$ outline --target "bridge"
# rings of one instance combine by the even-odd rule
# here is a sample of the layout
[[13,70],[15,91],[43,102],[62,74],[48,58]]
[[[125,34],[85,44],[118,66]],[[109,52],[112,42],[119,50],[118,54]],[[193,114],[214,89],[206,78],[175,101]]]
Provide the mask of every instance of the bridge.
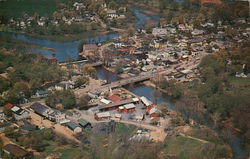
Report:
[[60,66],[63,66],[77,64],[81,65],[82,64],[89,64],[94,67],[100,66],[104,64],[103,63],[102,61],[98,61],[94,63],[88,63],[88,60],[79,60],[77,61],[65,62],[57,64]]
[[148,72],[142,75],[138,75],[138,76],[125,79],[123,79],[113,82],[112,83],[100,86],[96,85],[94,86],[81,89],[79,89],[75,90],[75,94],[79,95],[84,94],[90,92],[95,93],[99,93],[111,90],[111,89],[116,88],[130,84],[139,82],[143,81],[148,80],[153,77],[163,73],[166,74],[172,73],[173,69],[169,69],[167,70],[163,70]]

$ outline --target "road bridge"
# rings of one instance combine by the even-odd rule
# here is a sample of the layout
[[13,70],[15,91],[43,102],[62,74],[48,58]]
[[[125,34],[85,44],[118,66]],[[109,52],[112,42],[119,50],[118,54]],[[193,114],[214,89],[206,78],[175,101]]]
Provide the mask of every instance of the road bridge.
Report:
[[79,60],[79,61],[65,62],[57,64],[60,66],[64,66],[76,64],[77,66],[77,64],[80,65],[85,64],[89,64],[94,67],[100,66],[104,64],[103,63],[102,61],[98,61],[93,63],[88,63],[88,60]]
[[168,74],[172,72],[172,69],[167,69],[169,70],[164,70],[148,72],[142,75],[139,75],[134,77],[123,79],[113,82],[112,83],[100,86],[96,85],[94,86],[81,89],[75,90],[75,93],[78,95],[84,94],[88,92],[97,93],[105,92],[106,91],[123,86],[130,84],[144,81],[149,79],[160,74]]

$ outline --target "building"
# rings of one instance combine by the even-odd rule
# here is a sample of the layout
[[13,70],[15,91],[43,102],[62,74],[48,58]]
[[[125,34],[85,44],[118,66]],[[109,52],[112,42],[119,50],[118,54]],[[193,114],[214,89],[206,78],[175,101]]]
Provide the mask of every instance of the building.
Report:
[[140,98],[142,102],[146,107],[146,112],[149,112],[153,107],[154,106],[152,102],[147,99],[147,98],[143,96]]
[[205,32],[202,30],[200,30],[196,29],[192,31],[191,34],[195,36],[199,35],[203,35]]
[[135,111],[136,106],[132,103],[130,103],[125,105],[124,106],[124,112],[128,113],[132,112],[136,112]]
[[136,113],[134,117],[132,118],[137,121],[142,121],[144,118],[144,114],[142,113]]
[[153,28],[152,33],[154,36],[159,36],[160,37],[168,35],[167,34],[167,29],[165,28]]
[[117,113],[115,114],[115,118],[121,120],[122,116],[121,114]]
[[99,112],[101,113],[96,113],[95,115],[95,119],[98,120],[109,120],[111,118],[111,114],[108,112]]
[[3,151],[6,153],[10,155],[12,155],[20,159],[24,159],[29,157],[30,156],[29,152],[17,145],[12,144],[8,144],[4,146],[3,147]]
[[91,129],[92,127],[91,123],[81,118],[81,119],[78,120],[78,123],[82,128],[87,129]]
[[23,123],[24,124],[20,127],[22,131],[28,133],[28,132],[37,130],[39,128],[36,126],[31,124],[26,120],[24,120]]
[[72,122],[69,122],[65,123],[66,128],[67,127],[75,133],[79,133],[82,132],[82,128],[77,124],[71,121]]
[[113,45],[117,48],[122,47],[123,43],[120,41],[113,41]]
[[55,55],[56,54],[51,54],[53,55],[49,55],[45,56],[46,60],[50,63],[53,64],[57,64],[57,60],[58,61]]
[[36,97],[39,98],[44,98],[48,96],[49,95],[47,91],[43,90],[37,90],[35,94]]
[[84,44],[83,47],[83,51],[78,55],[83,56],[90,56],[94,54],[98,49],[98,46],[95,44]]
[[113,19],[117,18],[118,16],[116,12],[116,10],[109,9],[108,8],[107,13],[108,18]]
[[103,99],[100,100],[101,103],[106,104],[110,104],[111,102],[111,101],[103,98]]
[[33,104],[30,107],[34,112],[43,117],[44,117],[53,122],[55,122],[59,123],[65,120],[66,116],[65,114],[60,112],[61,111],[55,110],[54,110],[51,108],[47,106],[41,104],[37,102]]
[[153,118],[159,117],[159,113],[158,108],[157,110],[154,106],[154,108],[152,108],[149,112],[150,117]]
[[108,122],[104,122],[98,123],[95,125],[94,125],[92,130],[93,134],[100,135],[106,135],[112,133],[116,132],[115,131],[116,126],[116,122],[112,120]]
[[20,120],[29,118],[30,116],[29,112],[19,107],[15,106],[11,108],[11,110],[14,114],[15,121],[16,120]]
[[122,113],[124,112],[124,106],[119,106],[117,110],[117,112]]

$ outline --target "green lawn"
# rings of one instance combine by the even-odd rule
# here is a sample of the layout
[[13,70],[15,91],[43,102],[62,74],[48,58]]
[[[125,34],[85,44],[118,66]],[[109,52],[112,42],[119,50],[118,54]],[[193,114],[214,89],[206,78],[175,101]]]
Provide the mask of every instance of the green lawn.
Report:
[[250,78],[243,78],[231,77],[230,79],[229,77],[229,82],[234,86],[239,88],[240,87],[250,87]]
[[79,152],[79,150],[77,149],[62,149],[64,150],[60,150],[57,152],[61,153],[61,157],[58,159],[70,159],[75,158],[73,156],[77,155],[75,154]]
[[115,134],[118,135],[129,134],[133,132],[136,128],[134,125],[128,125],[121,123],[117,123],[116,126]]
[[165,158],[167,158],[171,156],[175,156],[175,157],[183,159],[187,159],[191,158],[190,154],[191,155],[197,156],[197,158],[202,158],[201,151],[201,150],[204,145],[205,144],[198,141],[191,139],[185,138],[180,136],[178,137],[168,137],[166,140],[166,146],[164,149],[164,154]]

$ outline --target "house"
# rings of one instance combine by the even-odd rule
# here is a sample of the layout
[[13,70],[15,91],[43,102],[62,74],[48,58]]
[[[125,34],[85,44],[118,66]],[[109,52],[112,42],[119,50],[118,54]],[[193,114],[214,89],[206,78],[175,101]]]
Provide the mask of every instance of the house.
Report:
[[80,53],[78,54],[81,56],[90,56],[94,54],[98,49],[98,46],[95,44],[84,44],[83,47],[83,51]]
[[4,113],[2,108],[4,107],[2,107],[0,111],[0,122],[5,122],[3,121],[7,118],[6,117]]
[[192,31],[191,34],[195,36],[199,35],[203,35],[205,32],[202,30],[200,30],[196,29]]
[[35,94],[36,97],[39,98],[44,98],[48,96],[49,95],[47,91],[43,90],[37,90]]
[[118,40],[114,41],[113,40],[113,45],[117,48],[123,47],[121,46],[123,45],[121,41],[116,41]]
[[109,9],[108,8],[107,13],[108,18],[113,19],[117,18],[118,16],[116,12],[116,10]]
[[116,122],[112,120],[108,122],[104,122],[98,123],[97,124],[93,126],[92,131],[93,134],[102,135],[106,135],[112,133],[116,132],[115,131],[116,126]]
[[179,24],[178,27],[180,30],[185,30],[186,28],[184,24]]
[[4,148],[2,148],[4,152],[10,155],[12,155],[20,159],[24,159],[30,156],[29,152],[17,145],[12,144],[8,144],[6,145],[2,147]]
[[14,107],[14,105],[10,103],[6,104],[4,107],[7,109],[12,109],[10,108]]
[[103,98],[103,99],[100,100],[101,103],[106,104],[110,104],[111,102],[111,101]]
[[109,120],[111,116],[109,112],[99,112],[101,113],[96,113],[95,115],[95,119],[98,120]]
[[24,119],[23,125],[20,127],[22,131],[26,132],[27,133],[31,131],[33,131],[37,130],[37,126],[31,124],[25,120]]
[[146,98],[146,97],[143,96],[140,98],[142,102],[146,107],[146,112],[149,112],[153,107],[153,103]]
[[150,117],[153,118],[159,117],[159,113],[158,108],[157,110],[154,106],[149,112]]
[[65,114],[60,112],[61,111],[55,110],[54,110],[48,107],[37,102],[35,103],[33,103],[30,107],[34,112],[41,116],[46,118],[51,121],[54,122],[60,123],[60,122],[65,120],[66,116]]
[[39,115],[44,117],[48,117],[49,111],[51,111],[50,108],[37,102],[36,102],[34,103],[29,107],[33,110],[33,111]]
[[30,116],[29,112],[19,107],[15,106],[11,108],[11,110],[14,114],[14,118],[17,120],[20,120],[25,119],[30,117]]
[[79,133],[82,132],[82,128],[77,124],[71,121],[72,122],[69,122],[65,123],[65,127],[66,126],[75,133]]
[[120,120],[121,120],[122,116],[121,114],[117,113],[115,114],[115,118],[116,118]]
[[87,93],[89,97],[93,99],[97,99],[98,97],[99,96],[93,93],[89,92]]
[[168,35],[167,34],[167,29],[165,28],[153,28],[152,33],[154,36],[159,36],[160,37]]
[[135,112],[135,110],[136,106],[132,103],[131,103],[124,105],[124,112],[128,112],[127,113],[131,112]]
[[55,55],[56,54],[51,54],[53,55],[49,55],[45,56],[45,58],[49,63],[53,64],[57,64],[58,61]]
[[91,129],[92,127],[91,123],[81,118],[81,119],[78,120],[79,125],[85,129]]
[[119,113],[123,113],[124,111],[124,106],[119,106],[117,110]]

